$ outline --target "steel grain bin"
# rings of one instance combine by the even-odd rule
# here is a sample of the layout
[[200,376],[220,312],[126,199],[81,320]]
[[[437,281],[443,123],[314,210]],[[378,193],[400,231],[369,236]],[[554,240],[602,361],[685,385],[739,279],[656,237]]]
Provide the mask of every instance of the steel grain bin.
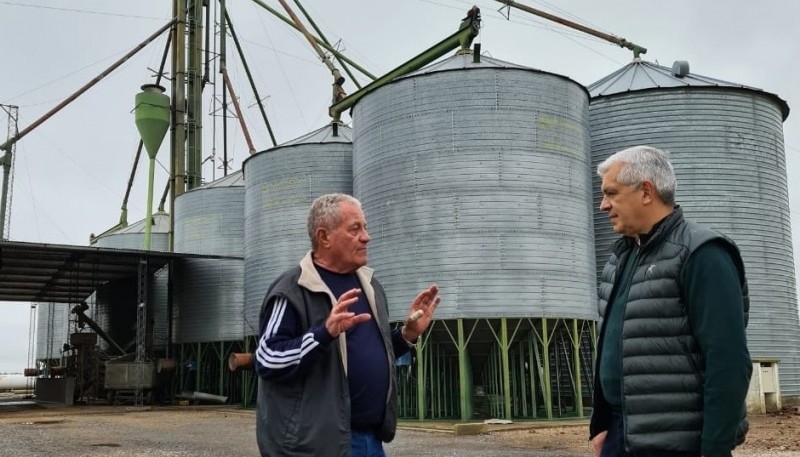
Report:
[[434,281],[440,286],[442,299],[436,314],[437,319],[516,317],[549,317],[597,320],[589,155],[588,94],[585,88],[568,78],[482,56],[480,63],[473,63],[473,55],[456,55],[399,79],[366,95],[354,108],[353,186],[355,195],[363,203],[371,236],[370,263],[388,293],[392,320],[403,320],[415,293]]
[[291,141],[261,152],[244,161],[245,185],[245,311],[244,315],[245,335],[257,335],[259,331],[259,314],[262,302],[269,285],[284,271],[296,265],[310,248],[306,225],[309,208],[313,200],[323,194],[336,192],[352,194],[352,130],[344,125],[338,125],[338,135],[334,137],[332,125],[326,126]]
[[60,359],[63,345],[69,343],[69,324],[70,316],[69,312],[71,308],[69,304],[61,303],[38,303],[36,307],[36,350],[35,352],[37,360],[45,360]]
[[243,174],[239,171],[208,184],[181,194],[175,200],[175,240],[174,247],[176,252],[234,257],[229,259],[184,259],[175,266],[174,300],[176,311],[176,342],[184,343],[240,340],[242,336],[243,308],[244,189]]
[[[751,308],[747,335],[752,357],[779,359],[782,395],[800,395],[800,338],[782,122],[788,114],[788,104],[775,95],[753,88],[691,73],[686,62],[676,62],[672,69],[640,60],[635,61],[590,86],[592,99],[590,108],[593,168],[615,152],[641,143],[669,150],[677,177],[677,203],[682,206],[687,217],[718,230],[734,240],[742,252],[750,289]],[[598,268],[602,268],[609,255],[608,247],[615,237],[605,215],[597,209],[595,213]],[[600,180],[594,171],[594,205],[598,209]]]

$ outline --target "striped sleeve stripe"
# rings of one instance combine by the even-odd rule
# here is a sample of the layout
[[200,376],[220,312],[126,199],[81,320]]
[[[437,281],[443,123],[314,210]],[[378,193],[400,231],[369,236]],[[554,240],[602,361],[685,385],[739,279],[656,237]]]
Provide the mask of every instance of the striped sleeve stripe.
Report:
[[301,347],[284,351],[276,351],[268,348],[263,337],[256,354],[258,362],[264,367],[274,369],[278,369],[299,364],[303,357],[320,344],[316,341],[313,334],[309,332],[304,335],[302,339]]
[[275,333],[283,318],[284,314],[287,304],[286,298],[279,298],[276,302],[266,328],[265,327],[264,335],[261,339],[273,337]]

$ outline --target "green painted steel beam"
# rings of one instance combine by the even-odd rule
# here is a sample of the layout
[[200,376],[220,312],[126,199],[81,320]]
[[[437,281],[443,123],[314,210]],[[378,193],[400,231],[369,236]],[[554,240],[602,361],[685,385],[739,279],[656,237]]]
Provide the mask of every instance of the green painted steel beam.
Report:
[[511,419],[511,397],[512,395],[511,390],[510,371],[508,349],[509,351],[509,340],[507,318],[503,317],[501,320],[501,360],[502,382],[504,405],[504,417],[507,419]]
[[573,335],[573,357],[575,373],[575,386],[574,386],[576,397],[576,407],[575,407],[578,417],[584,417],[583,406],[583,399],[581,375],[580,344],[580,333],[578,330],[578,320],[574,318],[572,323]]
[[425,366],[426,361],[429,357],[427,348],[424,344],[424,342],[420,340],[417,346],[417,412],[418,420],[423,421],[425,418],[425,406],[426,402],[425,387],[425,377],[426,373]]
[[373,81],[363,88],[332,105],[329,109],[329,113],[334,122],[340,122],[341,113],[351,107],[367,94],[387,84],[396,78],[421,68],[430,63],[459,46],[463,49],[468,49],[472,41],[478,34],[480,26],[480,14],[477,12],[463,21],[458,31],[420,54],[381,77]]
[[457,332],[458,344],[457,344],[459,364],[459,378],[460,396],[461,420],[466,421],[471,418],[470,397],[470,389],[467,385],[467,362],[468,354],[466,348],[466,344],[464,331],[463,318],[457,319]]
[[[312,36],[315,42],[324,48],[338,58],[349,64],[354,68],[371,79],[376,79],[376,77],[328,44],[316,37]],[[292,22],[292,20],[284,16],[278,11],[266,4],[260,0],[252,0],[252,1],[268,11],[281,20],[297,30],[300,31],[297,25]]]
[[551,379],[550,372],[549,342],[550,338],[548,331],[548,323],[546,318],[542,318],[542,350],[544,362],[543,365],[544,374],[543,379],[543,393],[547,418],[552,420],[553,416]]

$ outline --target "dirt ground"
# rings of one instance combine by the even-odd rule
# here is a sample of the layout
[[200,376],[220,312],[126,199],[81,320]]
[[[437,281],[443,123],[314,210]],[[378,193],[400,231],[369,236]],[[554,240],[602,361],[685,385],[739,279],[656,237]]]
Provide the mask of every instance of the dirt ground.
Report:
[[[0,457],[32,457],[56,455],[63,457],[101,456],[122,457],[154,456],[159,457],[205,457],[218,456],[235,457],[258,456],[255,440],[255,420],[253,411],[219,406],[157,407],[147,410],[137,410],[124,407],[92,406],[58,407],[0,405]],[[442,423],[438,432],[411,422],[404,425],[398,432],[397,438],[386,446],[387,455],[394,457],[502,457],[518,456],[539,457],[588,457],[587,424],[585,420],[564,425],[557,423],[535,423],[492,426],[489,434],[456,436]],[[800,457],[800,414],[787,409],[782,415],[751,416],[751,430],[746,444],[733,453],[737,457]]]
[[[773,414],[754,416],[749,416],[750,428],[745,444],[736,449],[734,455],[738,456],[759,455],[774,455],[770,451],[785,451],[800,456],[800,412],[792,408],[785,408],[782,412]],[[555,427],[535,428],[524,430],[505,431],[496,433],[504,443],[510,446],[532,449],[546,449],[582,452],[587,449],[587,430],[585,425],[577,425],[569,427]]]

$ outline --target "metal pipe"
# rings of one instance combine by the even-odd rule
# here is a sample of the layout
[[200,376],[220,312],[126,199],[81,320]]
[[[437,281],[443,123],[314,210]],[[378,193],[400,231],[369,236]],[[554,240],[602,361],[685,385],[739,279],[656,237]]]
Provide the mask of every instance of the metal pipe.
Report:
[[165,211],[165,203],[169,193],[170,186],[169,182],[167,182],[158,206],[157,211],[160,212],[164,213]]
[[222,22],[226,22],[229,28],[235,44],[238,53],[253,91],[263,119],[265,123],[273,146],[278,146],[260,96],[257,89],[251,72],[248,64],[229,16],[226,11],[223,11],[225,20]]
[[155,162],[155,158],[149,158],[148,183],[148,187],[146,211],[145,224],[145,232],[143,244],[144,250],[150,250],[151,246],[151,234],[153,221],[152,214],[152,203],[154,179]]
[[[330,52],[338,58],[343,60],[352,66],[361,73],[373,80],[377,78],[369,72],[323,41],[317,38],[312,36],[315,42]],[[274,15],[292,27],[298,30],[299,29],[292,21],[281,14],[281,13],[267,5],[262,0],[251,0]]]
[[[186,128],[185,93],[185,0],[173,0],[173,8],[176,21],[172,31],[173,36],[172,55],[172,68],[171,101],[172,112],[171,119],[171,141],[170,145],[171,165],[170,179],[172,190],[170,198],[170,211],[174,213],[175,198],[185,192],[186,188],[185,157]],[[174,251],[174,217],[170,216],[169,250]]]
[[423,67],[460,45],[464,49],[468,49],[473,39],[478,35],[480,26],[480,13],[478,7],[473,7],[461,24],[458,31],[417,56],[396,68],[385,75],[375,80],[360,90],[333,104],[329,109],[329,113],[335,125],[340,121],[341,113],[352,106],[359,100],[368,93],[390,82],[396,78]]
[[162,33],[171,27],[176,21],[173,19],[150,36],[90,81],[30,125],[21,131],[14,137],[0,145],[0,150],[7,151],[10,146],[20,140],[37,127],[54,115],[111,73],[155,39]]
[[613,43],[625,48],[632,50],[636,59],[642,54],[646,53],[648,49],[630,42],[623,38],[601,32],[582,25],[542,11],[525,5],[520,4],[512,0],[495,0],[510,7],[514,7],[519,9],[544,18],[558,23]]
[[236,112],[247,144],[249,148],[249,152],[252,156],[256,151],[254,147],[245,121],[233,88],[226,69],[222,68],[223,79],[225,84],[230,92],[233,105]]
[[88,309],[88,305],[84,302],[72,308],[71,313],[78,315],[79,322],[83,322],[87,325],[112,347],[121,355],[126,354],[126,351],[118,344],[95,322],[84,313]]
[[234,353],[229,354],[228,361],[228,367],[231,372],[252,369],[253,367],[253,353]]
[[138,45],[124,56],[115,62],[105,70],[89,82],[80,88],[55,107],[21,131],[17,133],[14,137],[7,140],[0,146],[0,150],[5,152],[4,156],[0,159],[3,163],[5,177],[1,197],[2,199],[0,215],[0,227],[4,227],[8,208],[5,207],[8,193],[8,178],[10,174],[10,164],[12,157],[12,146],[36,128],[91,88],[155,39],[162,33],[168,29],[175,23],[175,19],[173,19]]
[[[119,223],[117,227],[122,228],[127,227],[127,203],[129,199],[142,149],[144,144],[141,138],[138,143],[137,149],[122,204],[121,209],[121,214]],[[168,36],[156,79],[155,85],[160,85],[166,64],[167,57],[168,57],[172,39],[171,34]]]
[[321,60],[330,71],[333,77],[332,104],[336,103],[340,100],[346,97],[346,93],[342,87],[346,79],[341,74],[337,68],[333,65],[312,36],[292,10],[285,0],[278,0],[287,12],[299,30],[306,38]]
[[[314,29],[319,36],[326,44],[330,45],[330,43],[323,33],[313,20],[310,15],[305,9],[302,5],[299,0],[294,0],[294,2],[298,7],[310,24]],[[337,60],[356,86],[360,89],[363,87],[360,84],[356,79],[346,64],[342,59],[335,55],[334,55],[337,59]]]
[[186,157],[186,168],[187,186],[190,190],[200,186],[202,182],[202,94],[203,84],[201,64],[202,64],[202,19],[203,11],[202,0],[189,0],[187,4],[188,31],[187,42],[188,47],[187,62],[187,134]]

